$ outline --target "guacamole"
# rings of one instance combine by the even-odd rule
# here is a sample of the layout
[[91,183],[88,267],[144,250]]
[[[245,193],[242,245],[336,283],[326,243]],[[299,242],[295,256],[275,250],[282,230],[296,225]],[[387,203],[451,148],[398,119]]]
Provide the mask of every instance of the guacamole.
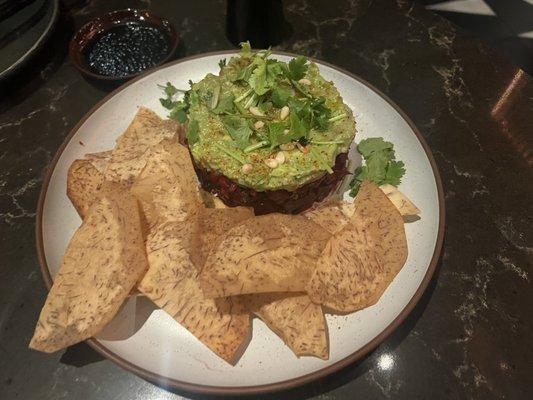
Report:
[[338,154],[346,153],[355,135],[355,122],[350,108],[344,104],[342,98],[332,82],[326,81],[320,74],[317,66],[303,57],[298,57],[287,63],[270,58],[270,50],[252,52],[248,44],[244,44],[239,56],[221,62],[219,75],[209,74],[199,82],[192,84],[183,102],[172,102],[170,95],[168,107],[172,109],[171,115],[188,119],[187,141],[196,167],[222,174],[240,185],[259,191],[283,189],[292,191],[331,172]]

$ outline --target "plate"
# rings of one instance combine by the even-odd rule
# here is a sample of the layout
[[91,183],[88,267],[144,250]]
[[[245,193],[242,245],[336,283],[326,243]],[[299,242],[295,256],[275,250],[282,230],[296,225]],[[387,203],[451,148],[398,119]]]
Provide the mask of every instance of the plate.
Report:
[[25,64],[42,46],[52,31],[57,21],[59,13],[59,0],[40,0],[26,1],[19,0],[15,1],[5,1],[2,7],[6,9],[6,15],[0,17],[0,81],[10,76]]
[[[344,316],[326,316],[330,334],[330,359],[326,361],[311,357],[298,358],[258,318],[253,321],[253,338],[243,356],[234,367],[225,363],[163,311],[155,309],[145,297],[130,298],[112,323],[97,337],[87,342],[96,350],[125,368],[151,381],[190,391],[221,394],[248,394],[287,389],[329,374],[357,360],[376,347],[405,319],[423,293],[436,267],[444,234],[444,203],[440,178],[430,151],[418,130],[405,114],[384,95],[365,81],[332,65],[316,60],[323,77],[334,82],[346,102],[354,112],[358,131],[356,142],[366,137],[381,136],[394,143],[397,157],[405,162],[407,171],[400,188],[422,210],[421,219],[405,225],[410,254],[405,265],[375,306]],[[187,88],[189,78],[196,82],[210,72],[217,73],[219,60],[235,53],[229,51],[190,57],[158,68],[117,89],[94,107],[72,130],[56,154],[43,186],[37,212],[37,244],[43,275],[48,286],[56,273],[69,240],[81,221],[66,195],[67,171],[72,162],[88,153],[103,151],[114,147],[115,140],[126,128],[140,106],[150,107],[162,116],[167,114],[158,101],[162,91],[156,86],[170,81],[178,87]],[[286,61],[295,56],[285,53],[274,53],[276,58]]]

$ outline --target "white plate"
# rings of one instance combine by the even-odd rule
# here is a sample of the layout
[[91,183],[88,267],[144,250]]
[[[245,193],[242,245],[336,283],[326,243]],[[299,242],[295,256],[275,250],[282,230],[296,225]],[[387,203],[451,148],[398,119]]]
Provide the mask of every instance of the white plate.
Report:
[[[131,298],[112,323],[96,338],[89,341],[92,346],[124,367],[150,380],[189,390],[216,393],[255,393],[288,388],[328,374],[359,358],[377,346],[411,311],[431,278],[440,252],[444,228],[443,199],[440,180],[428,148],[412,123],[393,103],[367,83],[326,63],[317,62],[323,77],[334,82],[347,104],[353,109],[358,129],[356,141],[369,137],[381,136],[394,143],[397,157],[405,163],[407,171],[400,188],[422,211],[421,220],[405,225],[410,252],[406,264],[375,306],[346,316],[327,316],[330,340],[330,359],[325,361],[310,357],[297,358],[260,320],[254,319],[252,341],[236,366],[230,366],[215,355],[163,311],[155,309],[145,298]],[[179,88],[187,88],[189,78],[196,82],[210,72],[218,73],[218,61],[230,53],[214,53],[181,60],[153,71],[118,89],[93,108],[72,131],[56,155],[42,190],[37,221],[37,242],[43,274],[48,285],[57,271],[68,242],[81,221],[66,195],[67,171],[72,162],[86,154],[114,148],[115,140],[126,128],[140,106],[147,106],[163,116],[167,114],[158,101],[162,91],[156,86],[169,81]],[[286,61],[292,57],[277,54],[276,58]]]

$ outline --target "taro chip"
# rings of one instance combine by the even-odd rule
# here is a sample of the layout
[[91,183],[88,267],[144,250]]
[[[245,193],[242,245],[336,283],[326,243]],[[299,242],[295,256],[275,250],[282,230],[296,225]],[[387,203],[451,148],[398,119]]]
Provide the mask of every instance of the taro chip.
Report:
[[350,222],[350,215],[345,210],[348,203],[340,201],[331,201],[319,205],[312,209],[305,211],[303,215],[323,228],[327,230],[330,234],[334,234],[340,230]]
[[211,208],[201,209],[198,215],[197,228],[192,235],[192,244],[193,250],[191,254],[191,258],[194,264],[201,270],[208,256],[212,250],[217,244],[219,240],[227,231],[245,220],[254,216],[252,209],[244,207],[234,207],[225,209]]
[[82,224],[71,239],[58,272],[40,315],[30,347],[37,350],[51,353],[89,338],[99,333],[115,315],[135,284],[147,270],[147,264],[141,230],[137,201],[128,191],[115,184],[103,184],[99,197],[91,206]]
[[321,305],[313,304],[307,294],[281,293],[262,293],[242,296],[251,312],[256,315],[286,343],[296,356],[312,356],[327,360],[329,356],[329,351],[327,326]]
[[389,184],[380,185],[380,189],[386,194],[389,199],[395,206],[403,217],[405,221],[410,221],[417,217],[420,213],[420,211],[416,205],[394,186]]
[[184,221],[196,215],[199,209],[203,207],[198,185],[198,181],[187,148],[181,145],[175,140],[164,140],[150,150],[150,154],[146,158],[146,166],[131,187],[131,191],[140,202],[144,218],[149,229],[160,223],[168,221]]
[[303,216],[279,214],[268,214],[248,219],[228,231],[220,240],[215,248],[209,255],[200,275],[203,290],[209,297],[223,297],[243,294],[273,292],[294,292],[303,291],[315,267],[317,261],[330,235],[327,231]]
[[96,153],[91,153],[85,154],[85,159],[89,160],[92,165],[101,173],[104,174],[108,164],[113,152],[112,150],[105,151]]
[[146,158],[151,148],[163,140],[174,138],[182,128],[178,122],[173,120],[163,120],[151,110],[143,107],[141,107],[132,121],[124,133],[118,138],[105,172],[105,179],[108,180],[118,182],[126,186],[130,186],[146,164]]
[[146,244],[149,269],[138,286],[139,290],[189,331],[215,353],[229,363],[235,363],[244,350],[251,337],[250,314],[243,302],[238,298],[209,299],[204,295],[198,281],[198,272],[191,260],[190,238],[195,229],[194,223],[186,222],[170,222],[159,225],[151,232],[147,239]]
[[98,193],[103,182],[103,176],[93,165],[89,160],[79,159],[73,162],[68,170],[67,179],[67,195],[71,201],[81,218],[84,219],[91,206],[98,197]]
[[307,286],[307,292],[313,302],[321,304],[339,312],[352,312],[369,306],[377,302],[385,290],[403,266],[407,258],[407,244],[402,217],[396,208],[382,191],[373,183],[366,181],[361,185],[354,203],[355,209],[351,222],[334,235],[328,243]]

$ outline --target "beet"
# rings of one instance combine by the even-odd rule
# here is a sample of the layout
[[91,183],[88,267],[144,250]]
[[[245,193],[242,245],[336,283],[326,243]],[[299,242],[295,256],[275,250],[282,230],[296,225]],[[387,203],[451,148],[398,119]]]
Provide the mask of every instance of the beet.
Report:
[[221,174],[215,171],[209,171],[197,165],[191,157],[202,188],[218,196],[229,207],[241,206],[252,207],[256,215],[259,215],[276,212],[290,214],[297,214],[309,208],[316,202],[320,202],[336,189],[341,180],[347,173],[347,153],[340,153],[336,159],[332,174],[327,174],[316,180],[308,183],[294,191],[283,190],[258,191],[240,185]]

